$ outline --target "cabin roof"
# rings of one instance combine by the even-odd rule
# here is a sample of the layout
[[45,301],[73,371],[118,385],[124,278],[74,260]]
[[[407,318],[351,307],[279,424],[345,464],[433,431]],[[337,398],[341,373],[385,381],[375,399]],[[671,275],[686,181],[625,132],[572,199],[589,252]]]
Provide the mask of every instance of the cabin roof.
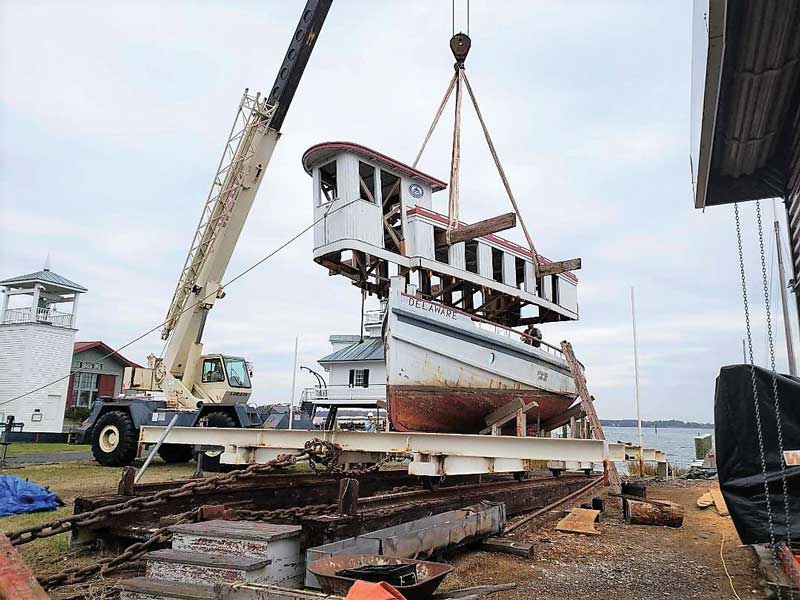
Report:
[[336,351],[318,360],[317,363],[349,362],[371,360],[384,360],[384,343],[382,338],[371,338],[354,344]]
[[[481,237],[486,240],[496,244],[502,247],[525,256],[532,260],[533,256],[529,249],[494,234],[489,234]],[[420,206],[411,207],[407,212],[407,216],[419,215],[438,222],[447,227],[448,222],[448,218],[444,215]],[[578,282],[577,276],[571,272],[567,271],[560,274],[573,281]],[[539,253],[539,259],[542,264],[549,264],[553,262]],[[467,225],[466,223],[460,222],[461,225]]]
[[332,141],[317,144],[309,148],[302,157],[302,164],[307,173],[311,174],[312,166],[325,162],[334,155],[344,151],[352,152],[372,160],[383,163],[399,171],[409,177],[420,180],[431,186],[433,192],[447,188],[446,183],[412,167],[381,153],[356,143],[340,141]]

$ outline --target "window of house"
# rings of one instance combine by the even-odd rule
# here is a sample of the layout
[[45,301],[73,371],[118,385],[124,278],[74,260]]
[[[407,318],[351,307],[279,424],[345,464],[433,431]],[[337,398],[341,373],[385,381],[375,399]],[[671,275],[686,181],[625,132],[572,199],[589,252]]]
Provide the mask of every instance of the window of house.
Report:
[[349,372],[349,386],[352,387],[365,387],[365,388],[369,386],[369,369],[351,369]]
[[77,372],[74,378],[72,404],[77,407],[89,407],[97,397],[98,393],[98,389],[99,375],[95,373],[83,372]]
[[376,196],[376,168],[366,163],[359,161],[360,197],[362,200],[366,200],[373,203],[377,203]]
[[559,279],[558,275],[552,275],[552,302],[559,305]]
[[221,360],[217,358],[212,359],[205,359],[202,368],[202,383],[217,383],[226,381]]
[[332,201],[338,197],[336,160],[319,167],[321,192],[321,203],[326,203]]

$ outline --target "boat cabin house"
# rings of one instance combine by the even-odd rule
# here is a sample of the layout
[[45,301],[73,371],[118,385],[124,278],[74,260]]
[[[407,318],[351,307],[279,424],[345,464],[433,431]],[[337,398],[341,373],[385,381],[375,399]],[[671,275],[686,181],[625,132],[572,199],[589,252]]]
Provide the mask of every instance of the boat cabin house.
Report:
[[[314,218],[314,260],[331,272],[349,277],[355,284],[382,299],[388,297],[390,277],[402,274],[424,297],[509,327],[578,319],[577,277],[569,271],[550,273],[540,268],[538,277],[530,250],[494,234],[488,234],[449,244],[446,235],[448,217],[433,211],[432,194],[446,189],[446,183],[371,149],[350,142],[328,142],[313,146],[303,155],[303,167],[313,178]],[[539,255],[539,266],[552,263]]]

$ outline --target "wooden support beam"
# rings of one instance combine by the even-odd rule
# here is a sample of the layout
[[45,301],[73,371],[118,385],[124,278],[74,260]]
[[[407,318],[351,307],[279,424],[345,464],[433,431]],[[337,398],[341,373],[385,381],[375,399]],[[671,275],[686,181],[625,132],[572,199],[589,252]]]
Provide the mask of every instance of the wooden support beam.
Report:
[[469,225],[460,226],[450,231],[448,241],[450,245],[510,229],[516,226],[516,213],[510,212]]
[[527,430],[527,413],[532,410],[538,409],[538,404],[535,400],[526,404],[520,399],[516,399],[511,401],[489,414],[485,419],[487,427],[479,432],[484,434],[500,435],[501,428],[512,420],[516,420],[516,435],[519,437],[525,437]]
[[541,277],[549,275],[553,275],[569,271],[577,270],[581,269],[581,258],[576,258],[567,260],[551,262],[546,264],[539,263],[538,270],[538,275]]

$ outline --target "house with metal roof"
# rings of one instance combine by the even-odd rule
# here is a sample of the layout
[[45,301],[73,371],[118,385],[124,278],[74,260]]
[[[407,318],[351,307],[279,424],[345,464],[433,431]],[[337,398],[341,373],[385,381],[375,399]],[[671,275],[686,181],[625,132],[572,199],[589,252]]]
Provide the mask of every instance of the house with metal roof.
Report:
[[371,311],[365,314],[365,335],[333,335],[329,338],[332,345],[332,352],[317,361],[329,375],[327,386],[319,386],[306,392],[306,398],[314,400],[317,404],[347,407],[375,407],[386,399],[386,372],[383,337],[381,333],[383,311]]
[[66,404],[67,408],[89,408],[94,400],[98,397],[110,397],[117,396],[122,392],[125,367],[141,368],[141,366],[131,361],[118,353],[112,348],[100,340],[94,341],[75,342],[72,356],[71,373],[69,381]]
[[0,280],[3,297],[0,312],[0,421],[4,422],[11,418],[18,424],[22,424],[22,434],[58,434],[62,432],[67,391],[70,375],[74,339],[77,329],[77,312],[80,295],[87,292],[87,288],[52,271],[46,265],[43,270]]

